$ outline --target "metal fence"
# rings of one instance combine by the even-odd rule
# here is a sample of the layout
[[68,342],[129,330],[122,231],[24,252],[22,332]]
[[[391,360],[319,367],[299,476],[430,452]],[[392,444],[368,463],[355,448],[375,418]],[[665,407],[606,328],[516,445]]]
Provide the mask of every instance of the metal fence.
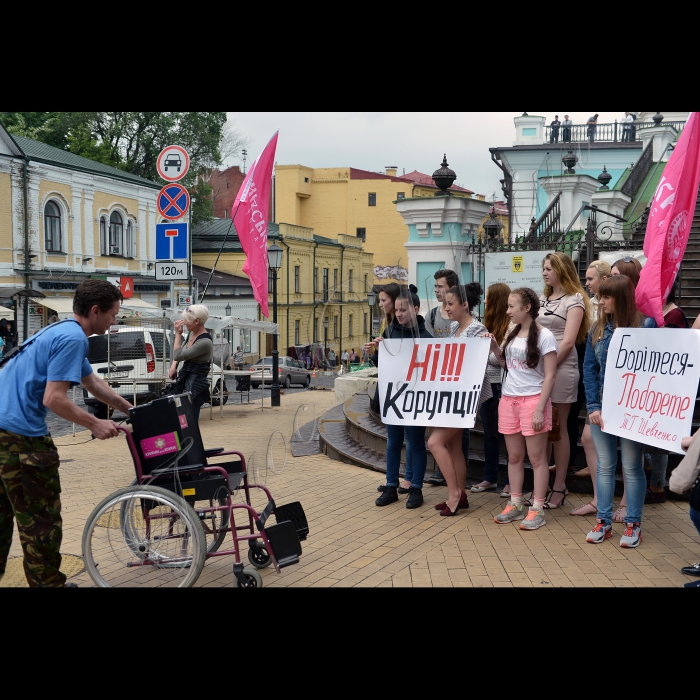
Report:
[[[571,125],[566,132],[564,127],[559,127],[557,143],[612,142],[638,142],[642,140],[641,133],[644,129],[656,126],[654,122],[634,122],[629,129],[624,129],[624,125],[616,121],[612,123],[599,123],[594,127],[592,136],[588,125],[584,124]],[[660,126],[673,126],[679,134],[685,126],[686,121],[663,121]],[[544,133],[545,144],[552,142],[552,126],[545,126]]]

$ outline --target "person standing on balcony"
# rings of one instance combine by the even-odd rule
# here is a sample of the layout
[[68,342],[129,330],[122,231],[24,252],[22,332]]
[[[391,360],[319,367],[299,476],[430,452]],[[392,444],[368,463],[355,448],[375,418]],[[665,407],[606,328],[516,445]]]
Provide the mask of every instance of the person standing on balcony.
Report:
[[551,130],[550,135],[550,144],[558,143],[559,139],[559,132],[561,124],[559,120],[558,115],[555,115],[555,119],[551,122],[550,127]]
[[625,117],[621,118],[621,123],[623,128],[622,141],[627,142],[632,141],[632,127],[634,123],[634,120],[630,113],[631,112],[625,112]]
[[567,143],[571,143],[571,136],[573,124],[569,117],[569,115],[565,115],[564,120],[562,123],[562,138],[563,142]]
[[589,143],[594,143],[597,127],[597,123],[599,115],[600,114],[596,114],[589,118],[587,122]]

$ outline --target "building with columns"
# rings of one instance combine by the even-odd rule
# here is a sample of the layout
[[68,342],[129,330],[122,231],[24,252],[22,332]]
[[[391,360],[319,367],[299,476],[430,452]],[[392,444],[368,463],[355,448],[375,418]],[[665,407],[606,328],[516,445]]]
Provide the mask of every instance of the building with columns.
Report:
[[[20,342],[40,329],[61,310],[70,309],[73,293],[81,281],[90,277],[118,279],[126,277],[134,281],[134,303],[159,307],[161,298],[169,296],[170,286],[156,283],[153,262],[155,258],[155,229],[158,218],[156,202],[161,185],[117,169],[26,138],[11,136],[0,123],[0,305],[13,309]],[[29,300],[34,297],[45,297],[46,307]],[[53,297],[58,299],[53,310],[48,304]]]
[[[629,195],[634,180],[629,180],[648,145],[652,144],[646,159],[656,162],[668,159],[667,145],[674,142],[687,120],[688,112],[637,112],[630,141],[626,139],[622,123],[598,124],[592,142],[585,125],[573,125],[570,142],[563,142],[564,134],[560,128],[558,143],[550,143],[550,131],[544,116],[524,114],[514,119],[515,139],[512,146],[491,148],[492,160],[502,171],[504,192],[508,198],[512,237],[527,235],[533,223],[541,217],[556,195],[560,192],[561,228],[583,229],[586,225],[587,212],[573,220],[582,204],[594,204],[593,196],[601,185],[598,179],[604,170],[610,177],[607,195],[598,194],[596,205],[604,203],[617,213],[633,209],[636,195]],[[575,178],[563,161],[567,158],[575,159]]]

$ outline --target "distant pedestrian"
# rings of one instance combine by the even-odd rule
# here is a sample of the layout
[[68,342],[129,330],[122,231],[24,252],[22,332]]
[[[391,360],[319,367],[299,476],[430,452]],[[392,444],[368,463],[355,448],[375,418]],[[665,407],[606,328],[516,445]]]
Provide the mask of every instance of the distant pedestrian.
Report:
[[567,143],[571,143],[571,138],[572,128],[573,124],[569,117],[569,115],[565,115],[564,120],[562,123],[562,138],[563,142]]
[[328,355],[328,360],[332,369],[335,368],[336,364],[336,356],[335,351],[331,349]]
[[244,362],[242,349],[239,345],[235,354],[234,355],[234,366],[236,371],[241,371],[243,368]]
[[82,283],[75,292],[73,318],[47,327],[25,342],[20,352],[10,359],[2,370],[3,411],[0,415],[0,577],[4,575],[12,541],[14,520],[16,521],[24,557],[24,573],[31,588],[66,588],[66,576],[60,571],[61,563],[62,526],[58,451],[49,433],[46,418],[49,409],[66,420],[84,426],[96,439],[105,440],[116,437],[120,432],[111,420],[101,420],[77,406],[68,397],[69,388],[80,384],[97,399],[126,413],[133,407],[125,398],[115,393],[87,361],[89,336],[104,334],[115,323],[122,296],[118,288],[105,281],[91,279]]
[[620,120],[623,127],[622,142],[632,141],[632,129],[634,122],[634,120],[630,113],[631,112],[625,112],[625,116]]
[[350,364],[354,365],[355,364],[359,364],[359,358],[354,349],[354,347],[351,351],[349,359]]
[[559,134],[561,123],[559,120],[558,115],[556,115],[554,120],[550,123],[550,144],[558,143],[559,139]]
[[5,341],[1,335],[0,337],[0,358],[3,356],[5,347]]
[[346,350],[342,353],[341,357],[341,361],[343,366],[347,371],[348,367],[348,364],[350,356],[347,350]]
[[6,319],[0,319],[0,337],[4,342],[5,352],[8,352],[14,348],[11,326]]
[[587,133],[590,143],[593,143],[595,139],[599,114],[595,114],[587,120]]

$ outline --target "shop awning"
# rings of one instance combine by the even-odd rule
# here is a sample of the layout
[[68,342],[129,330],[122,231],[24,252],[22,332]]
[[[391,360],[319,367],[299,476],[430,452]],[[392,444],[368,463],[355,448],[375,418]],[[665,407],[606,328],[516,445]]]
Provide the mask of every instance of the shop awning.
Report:
[[14,316],[15,314],[13,310],[0,306],[0,319],[13,320],[14,320]]
[[[130,299],[122,304],[118,317],[157,316],[162,316],[163,314],[161,310],[154,306],[138,299]],[[32,302],[45,307],[58,314],[60,319],[69,318],[73,315],[73,297],[49,297],[42,299],[31,299]]]
[[[225,328],[236,328],[240,329],[260,332],[268,334],[279,334],[279,325],[250,319],[242,319],[212,315],[206,324],[206,328],[218,332]],[[182,319],[182,312],[178,312],[170,315],[171,320],[174,322]]]
[[30,299],[31,302],[45,307],[57,313],[59,317],[63,316],[68,317],[73,314],[73,297],[49,297],[44,299],[34,298]]

